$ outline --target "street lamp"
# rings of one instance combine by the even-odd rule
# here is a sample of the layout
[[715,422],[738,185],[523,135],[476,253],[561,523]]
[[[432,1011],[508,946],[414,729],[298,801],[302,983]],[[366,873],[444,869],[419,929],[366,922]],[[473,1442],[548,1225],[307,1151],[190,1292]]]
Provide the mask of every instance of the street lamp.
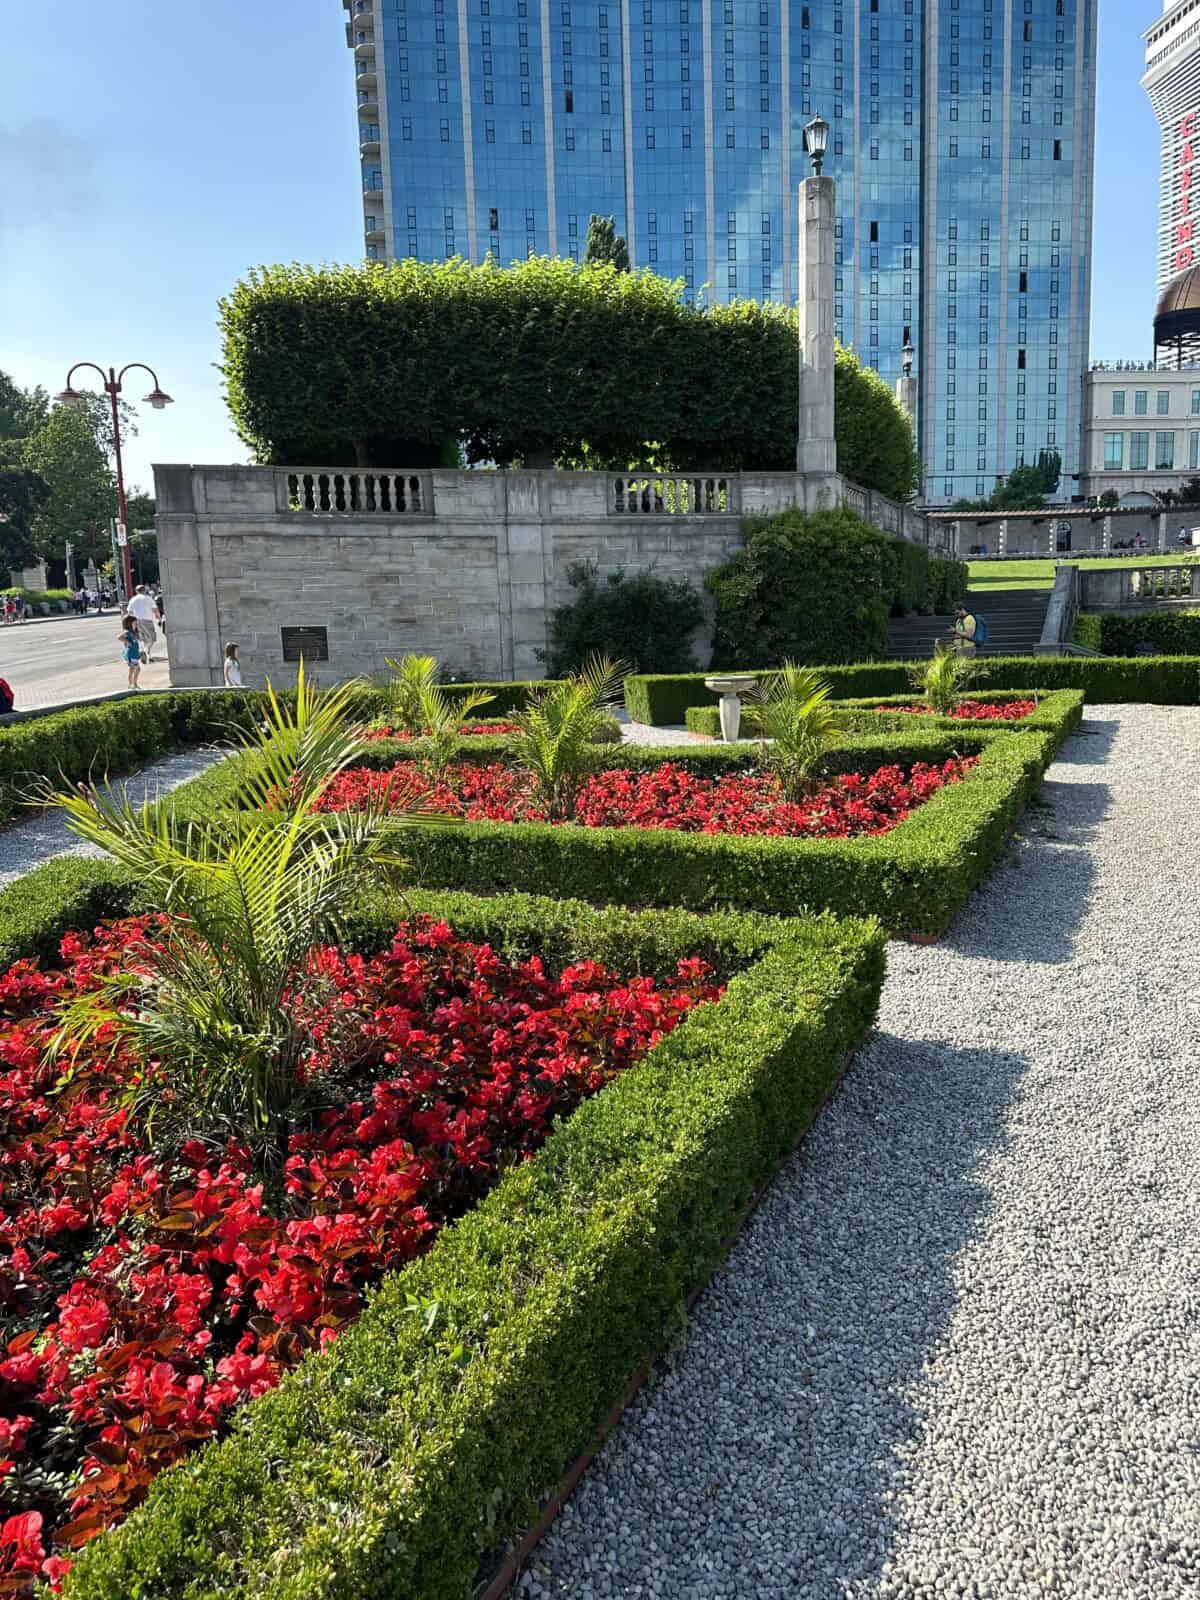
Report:
[[818,115],[803,129],[804,145],[812,160],[813,176],[818,178],[821,174],[823,157],[827,146],[829,130],[829,124]]
[[82,366],[99,373],[104,391],[111,397],[114,449],[118,494],[120,524],[125,534],[125,541],[122,546],[124,586],[127,604],[132,594],[132,570],[128,539],[127,514],[120,439],[118,401],[124,376],[130,370],[140,369],[150,374],[154,385],[152,391],[142,398],[154,409],[161,410],[172,402],[172,397],[163,391],[153,369],[142,363],[129,363],[118,372],[110,366],[106,379],[103,369],[91,362],[75,363],[68,373],[65,389],[55,397],[58,403],[78,410],[84,406],[84,395],[72,387],[72,377]]
[[906,340],[902,350],[902,373],[905,378],[911,377],[915,350],[910,340]]

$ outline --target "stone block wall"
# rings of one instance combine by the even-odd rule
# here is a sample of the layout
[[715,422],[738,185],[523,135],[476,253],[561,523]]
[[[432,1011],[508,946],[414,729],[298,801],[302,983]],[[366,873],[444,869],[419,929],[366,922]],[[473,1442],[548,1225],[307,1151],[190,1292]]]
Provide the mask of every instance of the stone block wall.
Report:
[[[281,629],[313,626],[327,629],[329,660],[309,665],[324,683],[384,670],[385,658],[411,651],[435,654],[448,670],[482,679],[519,679],[544,675],[536,652],[545,645],[549,611],[572,596],[565,574],[573,563],[591,559],[602,571],[651,572],[696,582],[740,547],[740,516],[798,505],[809,511],[845,500],[889,531],[926,542],[930,524],[911,510],[867,495],[832,474],[732,474],[714,478],[638,474],[636,490],[619,493],[611,473],[539,471],[435,471],[404,475],[365,470],[167,465],[154,468],[160,564],[168,624],[172,684],[220,684],[224,644],[238,642],[247,683],[291,681],[296,665],[284,661]],[[710,505],[715,508],[678,513],[678,506]]]

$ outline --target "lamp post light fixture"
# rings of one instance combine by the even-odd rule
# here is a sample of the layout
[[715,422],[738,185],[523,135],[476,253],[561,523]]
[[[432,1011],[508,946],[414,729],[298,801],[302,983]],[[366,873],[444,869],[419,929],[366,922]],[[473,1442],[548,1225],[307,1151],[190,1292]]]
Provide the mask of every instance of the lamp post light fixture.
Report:
[[56,402],[77,410],[82,409],[86,397],[72,387],[72,379],[76,371],[86,366],[101,376],[103,389],[111,399],[115,464],[117,481],[120,524],[124,534],[124,542],[121,547],[123,556],[123,572],[126,604],[132,595],[132,569],[128,540],[127,513],[121,449],[118,401],[124,376],[131,370],[144,370],[152,377],[154,387],[143,399],[155,410],[162,410],[172,402],[172,397],[163,391],[153,369],[142,363],[129,363],[118,372],[110,366],[106,377],[103,369],[91,362],[78,362],[69,370],[64,390],[55,396]]
[[805,147],[811,158],[814,178],[821,176],[823,158],[827,145],[830,125],[818,115],[804,127],[803,134]]
[[910,340],[906,340],[902,350],[902,373],[905,378],[911,377],[915,350]]

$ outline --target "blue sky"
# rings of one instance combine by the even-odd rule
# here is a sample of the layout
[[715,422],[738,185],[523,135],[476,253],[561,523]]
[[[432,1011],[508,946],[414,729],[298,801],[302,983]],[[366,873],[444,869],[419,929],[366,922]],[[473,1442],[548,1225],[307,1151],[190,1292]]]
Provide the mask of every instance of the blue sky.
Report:
[[[161,414],[142,407],[141,434],[128,446],[127,478],[149,489],[151,461],[231,461],[246,456],[226,420],[217,371],[216,301],[249,266],[269,261],[351,260],[362,252],[352,72],[339,0],[58,0],[52,8],[0,0],[0,366],[22,382],[58,390],[72,361],[149,361],[177,403]],[[1159,12],[1151,0],[1101,0],[1092,353],[1110,359],[1148,355],[1153,302],[1158,149],[1156,124],[1138,82],[1144,57],[1140,34]],[[140,398],[142,374],[132,374],[128,398]]]

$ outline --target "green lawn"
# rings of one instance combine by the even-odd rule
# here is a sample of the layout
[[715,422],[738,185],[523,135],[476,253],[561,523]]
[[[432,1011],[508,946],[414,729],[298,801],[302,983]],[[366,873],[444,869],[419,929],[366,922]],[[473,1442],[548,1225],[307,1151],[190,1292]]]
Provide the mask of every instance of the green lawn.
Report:
[[[1000,589],[1048,590],[1054,586],[1055,562],[1050,559],[1014,559],[1003,561],[968,561],[970,590],[977,593]],[[1110,569],[1114,567],[1142,567],[1181,564],[1181,555],[1146,555],[1138,557],[1067,557],[1061,558],[1085,569]]]

